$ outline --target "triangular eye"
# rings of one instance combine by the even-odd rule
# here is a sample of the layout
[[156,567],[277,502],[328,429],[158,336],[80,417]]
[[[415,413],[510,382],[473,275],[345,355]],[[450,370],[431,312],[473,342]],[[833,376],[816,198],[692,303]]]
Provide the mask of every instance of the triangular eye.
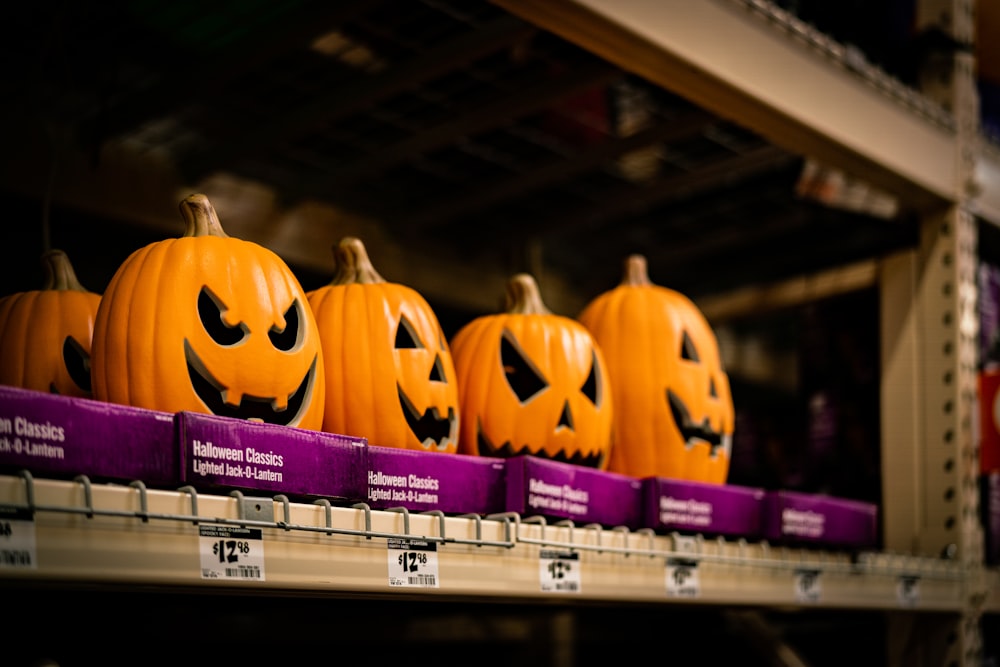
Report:
[[424,347],[408,319],[405,316],[401,316],[399,325],[397,329],[394,345],[395,349],[419,349]]
[[521,403],[525,403],[549,386],[540,373],[528,359],[524,357],[512,334],[505,330],[500,343],[501,361],[507,383]]
[[713,398],[718,398],[718,394],[714,378],[710,379],[709,392],[709,396]]
[[581,392],[595,405],[599,405],[601,381],[596,355],[592,353],[591,369],[586,379],[581,388]]
[[445,382],[447,381],[440,355],[435,355],[435,360],[430,373],[429,380],[433,382]]
[[268,336],[275,348],[284,352],[288,352],[294,349],[298,341],[300,329],[299,322],[299,303],[296,299],[284,314],[285,324],[284,329],[278,330],[274,325],[268,332]]
[[198,299],[198,310],[200,319],[207,333],[218,345],[229,346],[239,343],[246,334],[246,327],[242,322],[234,326],[227,325],[224,321],[222,315],[226,308],[219,298],[214,295],[207,287],[202,287]]
[[696,347],[686,331],[684,330],[682,340],[681,358],[687,360],[696,362],[700,362]]
[[67,336],[64,342],[63,349],[63,358],[65,366],[73,382],[81,389],[88,392],[91,392],[90,359],[89,355],[79,343],[72,336]]

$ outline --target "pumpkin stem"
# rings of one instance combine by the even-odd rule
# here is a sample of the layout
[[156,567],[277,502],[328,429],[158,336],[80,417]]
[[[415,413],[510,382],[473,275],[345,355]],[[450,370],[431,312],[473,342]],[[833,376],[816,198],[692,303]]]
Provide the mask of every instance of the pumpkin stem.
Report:
[[505,307],[506,312],[512,314],[533,314],[550,315],[551,311],[543,303],[538,286],[532,275],[525,273],[520,273],[513,276],[507,283]]
[[649,280],[647,262],[645,256],[638,254],[632,254],[625,259],[623,277],[621,283],[622,286],[648,286],[653,283]]
[[216,212],[206,195],[202,194],[191,194],[180,203],[180,211],[186,223],[186,229],[182,237],[191,237],[214,236],[222,238],[229,238],[222,227]]
[[376,270],[370,260],[363,242],[357,237],[349,236],[343,238],[333,249],[336,262],[336,272],[330,285],[361,284],[374,284],[386,282]]
[[42,259],[46,274],[44,289],[49,290],[65,290],[87,292],[78,280],[73,267],[66,253],[58,248],[43,252]]

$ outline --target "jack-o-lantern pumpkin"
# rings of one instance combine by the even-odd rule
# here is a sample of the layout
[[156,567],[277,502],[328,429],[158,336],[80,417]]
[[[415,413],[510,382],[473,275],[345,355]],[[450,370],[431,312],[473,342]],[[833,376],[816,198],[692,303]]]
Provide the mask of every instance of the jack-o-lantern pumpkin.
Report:
[[435,452],[456,453],[459,426],[458,393],[452,355],[436,315],[422,295],[408,286],[386,281],[373,267],[363,243],[357,237],[345,237],[333,249],[336,261],[336,274],[330,283],[307,294],[319,328],[324,358],[328,360],[326,399],[323,427],[325,431],[367,438],[372,445]]
[[255,243],[227,236],[208,197],[197,193],[184,199],[179,206],[187,225],[183,237],[153,242],[132,253],[115,272],[103,297],[95,325],[92,359],[93,395],[100,400],[171,412],[192,411],[316,430],[321,429],[324,392],[324,366],[314,317],[298,280],[284,261],[271,251]]
[[650,282],[645,257],[633,254],[626,259],[623,280],[618,286],[594,298],[577,317],[596,337],[607,359],[612,390],[615,400],[614,441],[609,470],[637,477],[656,476],[723,484],[728,474],[735,418],[729,381],[722,364],[716,336],[700,309],[685,295]]
[[613,403],[602,352],[591,334],[577,320],[552,313],[544,304],[533,276],[524,273],[513,276],[507,283],[505,312],[480,316],[463,326],[452,339],[452,352],[458,376],[462,423],[458,451],[473,455],[507,457],[525,454],[600,469],[607,467],[612,434]]
[[49,250],[42,257],[47,276],[44,288],[9,295],[0,300],[0,384],[77,397],[91,397],[90,355],[94,324],[101,296],[85,289],[78,280],[66,253],[60,250]]

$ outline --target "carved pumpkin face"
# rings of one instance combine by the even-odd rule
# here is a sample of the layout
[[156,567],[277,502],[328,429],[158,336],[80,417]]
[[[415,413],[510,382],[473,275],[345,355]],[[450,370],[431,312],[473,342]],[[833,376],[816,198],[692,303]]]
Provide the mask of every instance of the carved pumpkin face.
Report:
[[461,328],[452,341],[452,351],[458,376],[462,421],[459,452],[476,455],[506,457],[526,454],[605,470],[611,443],[613,406],[602,353],[592,336],[578,321],[550,313],[541,301],[535,280],[528,274],[518,274],[508,282],[506,313],[478,317]]
[[324,358],[328,360],[326,402],[323,430],[366,438],[373,445],[454,454],[457,450],[459,419],[456,377],[450,350],[434,311],[420,294],[407,286],[387,282],[376,272],[360,239],[346,236],[334,249],[338,270],[331,284],[307,293],[320,333]]
[[321,426],[324,394],[323,366],[315,320],[297,278],[276,254],[254,243],[226,236],[212,207],[205,195],[191,195],[180,206],[188,225],[184,237],[152,243],[130,255],[116,272],[102,300],[95,325],[92,374],[96,399],[171,412],[186,410],[318,430]]
[[0,384],[75,397],[91,398],[90,355],[94,323],[101,296],[82,287],[66,254],[60,250],[50,250],[42,257],[48,279],[43,289],[12,294],[0,300]]
[[606,355],[616,407],[615,438],[609,469],[635,477],[658,476],[712,483],[724,483],[728,474],[735,417],[728,377],[724,371],[715,334],[704,317],[690,299],[680,293],[652,284],[648,279],[645,258],[635,254],[626,260],[625,277],[620,285],[590,301],[578,318],[594,335]]

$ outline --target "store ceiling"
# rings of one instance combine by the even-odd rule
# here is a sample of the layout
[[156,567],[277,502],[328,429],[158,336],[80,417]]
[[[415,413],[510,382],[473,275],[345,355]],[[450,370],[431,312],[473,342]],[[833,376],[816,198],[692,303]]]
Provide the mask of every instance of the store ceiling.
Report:
[[696,297],[836,267],[914,244],[916,228],[904,207],[890,215],[826,206],[796,193],[805,162],[733,123],[712,114],[486,2],[462,0],[399,0],[200,3],[189,0],[128,0],[73,3],[42,1],[18,4],[6,24],[4,85],[13,95],[2,112],[8,128],[29,118],[60,128],[97,165],[111,145],[166,159],[191,184],[221,172],[268,185],[286,207],[314,199],[373,220],[414,255],[457,257],[469,265],[503,262],[512,270],[529,270],[537,260],[585,296],[616,285],[624,256],[635,251],[647,256],[652,280]]

